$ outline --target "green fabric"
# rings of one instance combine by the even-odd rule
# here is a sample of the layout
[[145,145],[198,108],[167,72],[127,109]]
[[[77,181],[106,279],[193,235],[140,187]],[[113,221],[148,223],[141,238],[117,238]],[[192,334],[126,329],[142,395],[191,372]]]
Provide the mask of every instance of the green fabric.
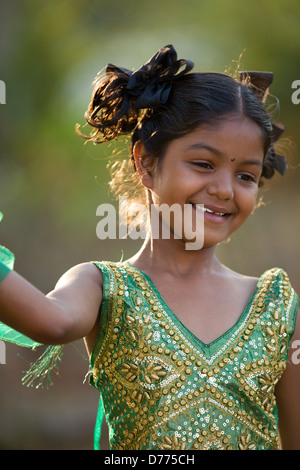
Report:
[[[254,293],[235,325],[210,344],[205,344],[191,333],[168,307],[150,278],[140,271],[125,263],[93,262],[103,272],[103,296],[98,337],[91,355],[91,370],[90,383],[100,391],[99,405],[94,434],[94,449],[100,449],[101,428],[104,412],[108,423],[111,449],[146,450],[221,449],[278,449],[278,416],[274,388],[286,366],[290,339],[294,331],[299,299],[290,284],[286,273],[277,267],[267,271],[261,276]],[[22,381],[28,385],[37,383],[37,387],[52,383],[51,374],[57,372],[57,365],[63,355],[63,346],[49,346],[30,368]],[[33,349],[43,346],[0,322],[0,339]],[[13,269],[14,257],[6,248],[0,246],[0,259],[6,275]]]
[[[64,349],[63,345],[50,346],[46,347],[42,344],[33,340],[1,322],[0,323],[0,340],[12,343],[22,347],[30,348],[34,350],[38,348],[42,352],[39,358],[31,363],[29,369],[22,378],[22,383],[25,385],[46,388],[53,384],[52,375],[58,373],[58,365],[62,358]],[[0,245],[0,283],[14,268],[15,257],[8,249]],[[101,427],[98,423],[100,420],[102,423],[103,413],[101,405],[102,403],[100,398],[98,416],[95,428],[95,442],[99,443],[101,435]],[[0,211],[0,223],[3,217],[3,215]],[[98,444],[95,448],[99,448]]]
[[[14,343],[20,346],[35,348],[35,347],[41,345],[38,343],[25,336],[4,324],[0,322],[0,339],[6,341]],[[0,282],[2,281],[1,274],[6,272],[6,275],[14,269],[14,264],[15,258],[13,253],[12,253],[6,248],[0,245]],[[0,211],[0,223],[3,217],[3,215]]]
[[100,450],[100,446],[101,432],[104,415],[104,409],[103,405],[102,396],[100,395],[97,415],[96,422],[94,430],[94,450]]
[[[4,264],[0,259],[0,282],[2,282],[7,276],[11,271],[7,266],[8,265]],[[0,247],[0,257],[2,257],[2,250]]]
[[0,323],[0,340],[18,345],[19,346],[29,348],[33,350],[40,350],[44,349],[41,354],[41,355],[37,360],[32,362],[28,370],[24,375],[22,379],[22,384],[29,386],[35,386],[36,388],[45,387],[47,388],[53,384],[52,375],[58,373],[58,364],[62,359],[64,345],[47,346],[33,340],[1,322]]
[[[0,282],[2,282],[12,270],[14,265],[14,255],[6,248],[0,245]],[[2,219],[3,215],[0,211],[0,223]]]
[[[57,367],[58,363],[61,359],[63,352],[63,346],[59,345],[57,346],[51,346],[47,347],[38,360],[32,363],[28,371],[23,377],[22,382],[28,386],[36,385],[36,388],[52,385],[52,374],[57,372]],[[34,349],[43,345],[33,340],[10,327],[1,322],[0,323],[0,340],[13,343],[19,346]],[[8,249],[0,245],[0,283],[14,268],[15,257]],[[0,211],[0,223],[3,217],[3,215]]]
[[[33,340],[1,322],[0,323],[0,340],[12,343],[22,347],[41,350],[43,350],[39,358],[31,363],[29,369],[24,375],[21,382],[25,385],[46,388],[53,384],[52,375],[58,373],[58,365],[62,358],[64,349],[63,345],[50,346],[46,347],[40,343]],[[8,249],[0,245],[0,283],[14,268],[15,257]],[[95,442],[100,442],[101,432],[101,425],[99,428],[98,421],[95,427],[96,436],[95,434]],[[100,400],[99,407],[98,420],[102,420],[103,414]],[[0,223],[3,217],[3,215],[0,211]]]
[[[111,283],[110,276],[110,271],[105,268],[105,264],[102,264],[95,261],[94,264],[98,267],[103,265],[102,275],[103,273],[103,280],[102,299],[100,313],[101,322],[101,326],[98,333],[98,340],[95,346],[91,355],[91,369],[93,372],[93,367],[95,350],[98,349],[99,344],[103,341],[105,337],[105,333],[108,327],[108,315],[110,300],[110,287]],[[102,424],[104,416],[104,406],[100,388],[100,393],[98,409],[97,417],[94,432],[94,450],[100,450],[100,444],[101,432]],[[90,376],[90,383],[94,385],[92,376]]]
[[0,339],[8,342],[13,343],[19,346],[24,347],[35,349],[36,347],[41,345],[41,344],[37,342],[22,334],[8,326],[0,322]]
[[89,382],[101,392],[106,419],[109,427],[111,450],[254,449],[278,449],[278,414],[274,390],[275,386],[286,366],[290,339],[294,331],[296,315],[299,301],[283,269],[275,268],[267,271],[261,276],[254,293],[235,325],[210,344],[205,344],[188,330],[165,303],[151,279],[141,272],[125,263],[95,263],[102,272],[104,285],[99,334],[91,356],[92,375]]

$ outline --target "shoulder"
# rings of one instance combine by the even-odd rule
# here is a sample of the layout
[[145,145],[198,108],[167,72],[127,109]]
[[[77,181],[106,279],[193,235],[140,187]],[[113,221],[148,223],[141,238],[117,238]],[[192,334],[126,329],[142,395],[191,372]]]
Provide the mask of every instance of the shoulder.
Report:
[[237,292],[235,293],[242,295],[244,292],[245,298],[253,294],[257,286],[260,279],[259,277],[250,276],[243,274],[237,272],[227,268],[225,272],[225,276],[224,280],[229,281],[229,285],[232,290]]
[[256,293],[260,298],[260,302],[263,298],[265,304],[271,306],[275,305],[283,311],[291,323],[295,323],[295,318],[298,308],[299,298],[292,286],[288,275],[285,270],[279,267],[273,267],[263,272],[259,277],[253,277],[235,273],[231,273],[232,277],[235,281],[236,287],[240,293]]
[[299,320],[297,321],[297,317],[299,318],[299,299],[298,295],[293,288],[288,275],[284,269],[276,267],[265,272],[262,276],[261,289],[264,293],[265,298],[269,307],[273,311],[274,309],[275,320],[281,321],[281,326],[285,332],[285,337],[290,341],[295,331],[298,337],[299,335]]
[[69,284],[78,284],[78,283],[87,285],[88,284],[96,284],[101,287],[103,279],[101,270],[92,262],[85,262],[76,265],[67,270],[60,278],[56,284],[56,288],[59,287],[65,286]]
[[290,297],[297,296],[292,286],[288,275],[286,271],[279,267],[274,267],[267,270],[262,273],[258,280],[258,287],[265,292],[268,291],[268,296],[272,295],[275,299],[277,297],[286,300]]
[[264,272],[261,277],[262,278],[266,278],[271,280],[280,282],[290,284],[289,277],[287,273],[283,268],[279,267],[272,267]]
[[265,272],[262,276],[262,282],[268,290],[270,295],[273,295],[274,298],[278,298],[281,302],[282,301],[286,308],[293,311],[295,317],[295,312],[298,308],[299,299],[297,294],[293,288],[288,275],[284,269],[276,267],[269,270]]
[[268,297],[276,299],[282,303],[286,309],[293,312],[294,318],[298,308],[299,299],[297,294],[293,288],[288,275],[284,269],[277,267],[268,270],[263,273],[260,279],[262,289],[268,292]]

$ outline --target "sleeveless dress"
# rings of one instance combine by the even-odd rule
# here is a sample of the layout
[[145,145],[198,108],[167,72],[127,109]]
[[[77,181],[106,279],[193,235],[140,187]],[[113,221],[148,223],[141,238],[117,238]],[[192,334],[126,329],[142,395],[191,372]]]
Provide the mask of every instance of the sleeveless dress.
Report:
[[291,286],[286,273],[281,268],[274,268],[265,272],[260,278],[253,295],[235,325],[211,343],[205,344],[190,332],[167,306],[150,278],[142,272],[126,263],[94,262],[103,274],[103,298],[98,337],[92,352],[90,383],[101,392],[98,420],[95,431],[95,439],[99,438],[103,407],[108,424],[111,450],[200,450],[204,449],[259,450],[279,449],[278,416],[274,389],[286,366],[290,340],[294,331],[299,298]]

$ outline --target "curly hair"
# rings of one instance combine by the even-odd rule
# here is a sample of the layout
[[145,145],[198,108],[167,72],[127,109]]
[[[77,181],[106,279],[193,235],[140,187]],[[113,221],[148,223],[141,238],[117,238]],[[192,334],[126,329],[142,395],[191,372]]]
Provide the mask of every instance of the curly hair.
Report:
[[[186,73],[193,67],[192,62],[181,74],[169,73],[175,63],[175,73],[183,65],[187,65],[187,61],[178,61],[173,45],[162,49],[145,65],[135,73],[109,64],[106,74],[97,78],[89,107],[85,114],[86,121],[93,129],[89,135],[84,135],[77,130],[82,137],[95,143],[107,142],[122,136],[131,136],[130,152],[132,157],[111,163],[112,178],[110,186],[115,195],[126,195],[130,198],[135,197],[138,202],[144,202],[143,189],[136,174],[132,153],[135,143],[141,140],[147,152],[156,158],[158,170],[170,142],[189,133],[202,125],[215,125],[226,118],[246,116],[260,127],[264,150],[262,178],[272,178],[276,167],[274,163],[276,155],[273,148],[274,138],[274,126],[264,104],[270,77],[267,77],[267,84],[262,91],[251,83],[251,73],[240,73],[240,80],[229,75],[220,73]],[[281,171],[282,175],[285,170],[285,162]]]

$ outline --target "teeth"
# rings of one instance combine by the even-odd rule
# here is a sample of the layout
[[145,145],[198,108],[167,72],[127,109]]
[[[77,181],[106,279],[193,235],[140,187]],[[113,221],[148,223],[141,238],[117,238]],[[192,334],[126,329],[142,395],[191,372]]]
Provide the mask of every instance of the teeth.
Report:
[[[212,210],[205,207],[203,207],[203,211],[206,212],[214,214],[221,216],[227,215],[224,213],[216,212]],[[193,204],[191,205],[195,206],[197,205]]]
[[205,207],[203,208],[204,212],[214,213],[215,212]]

